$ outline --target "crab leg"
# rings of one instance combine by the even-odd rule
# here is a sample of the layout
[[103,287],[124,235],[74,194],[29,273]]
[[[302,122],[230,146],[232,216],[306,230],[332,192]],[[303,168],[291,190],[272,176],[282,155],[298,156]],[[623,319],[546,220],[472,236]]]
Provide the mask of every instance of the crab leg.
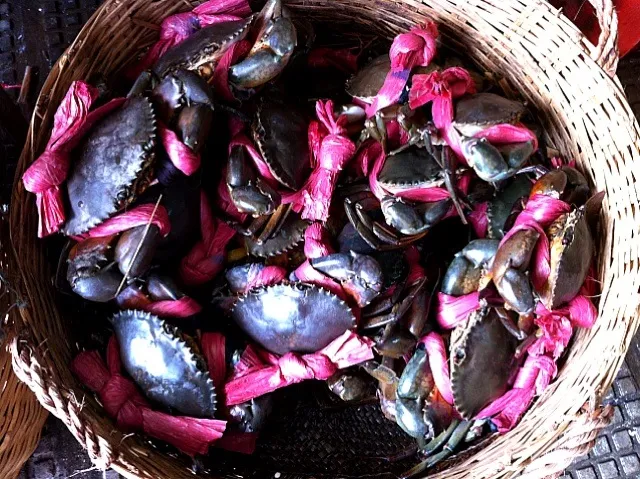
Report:
[[527,333],[523,331],[512,321],[507,312],[504,308],[494,308],[500,321],[507,331],[519,340],[523,340],[527,338]]
[[409,291],[406,297],[399,303],[394,303],[389,313],[366,318],[360,326],[363,329],[369,329],[389,324],[403,317],[405,313],[409,310],[416,296],[422,289],[426,282],[426,278],[422,278],[409,287]]
[[420,450],[420,452],[425,458],[430,456],[436,451],[442,447],[447,443],[457,427],[461,421],[458,419],[453,419],[449,427],[442,432],[437,436],[430,441],[423,447]]

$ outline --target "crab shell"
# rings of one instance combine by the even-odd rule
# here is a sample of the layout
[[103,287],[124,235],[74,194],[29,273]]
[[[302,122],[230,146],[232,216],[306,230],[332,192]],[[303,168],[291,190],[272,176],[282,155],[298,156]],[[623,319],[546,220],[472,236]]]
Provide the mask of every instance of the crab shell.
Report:
[[346,92],[351,96],[367,103],[371,103],[383,85],[387,75],[391,68],[391,62],[388,53],[375,58],[347,81],[346,88]]
[[246,251],[251,255],[265,258],[275,256],[291,250],[301,243],[304,238],[304,234],[310,222],[301,219],[297,214],[290,214],[286,219],[279,230],[278,230],[269,238],[261,243],[258,243],[257,238],[250,237],[246,237],[245,242]]
[[253,139],[270,171],[277,181],[283,185],[293,190],[299,190],[303,185],[311,170],[311,164],[308,137],[308,122],[304,112],[295,105],[271,99],[263,96],[258,105],[252,127]]
[[128,204],[148,186],[154,158],[153,150],[156,142],[156,123],[153,109],[149,100],[143,97],[133,97],[128,99],[121,108],[113,112],[99,122],[83,141],[79,149],[79,156],[74,163],[66,184],[69,202],[69,215],[63,230],[65,234],[71,236],[83,233],[105,220]]
[[182,42],[168,50],[165,54],[161,56],[153,67],[153,71],[158,77],[162,77],[171,72],[179,69],[196,70],[206,79],[213,74],[213,68],[231,45],[244,39],[248,34],[254,19],[255,15],[245,19],[218,23],[199,29]]
[[121,358],[125,369],[146,395],[151,399],[165,406],[173,409],[185,415],[195,417],[213,417],[216,409],[216,400],[214,386],[203,358],[193,350],[177,329],[157,317],[146,312],[127,310],[115,314],[111,319],[120,347]]
[[466,324],[457,327],[452,332],[450,348],[451,384],[455,408],[464,419],[471,419],[490,403],[504,394],[512,377],[518,366],[515,354],[518,341],[502,324],[495,310],[483,304],[478,309],[471,313]]
[[540,292],[542,302],[548,310],[555,309],[576,296],[585,280],[588,273],[594,251],[594,243],[585,214],[585,208],[579,208],[559,217],[548,229],[547,233],[550,239],[550,276]]
[[443,171],[434,158],[426,149],[417,147],[410,147],[398,153],[387,156],[378,177],[379,182],[384,186],[399,189],[411,189],[417,187],[429,187],[442,186],[444,183]]
[[455,108],[455,115],[453,125],[463,136],[473,137],[477,132],[492,126],[500,124],[508,123],[512,124],[518,122],[527,110],[523,103],[509,99],[493,93],[479,93],[467,96],[457,101]]
[[312,353],[322,349],[346,331],[355,327],[356,321],[350,308],[334,294],[322,288],[306,283],[281,283],[272,286],[256,288],[239,298],[232,312],[232,316],[241,329],[255,341],[271,352],[282,355],[289,352]]

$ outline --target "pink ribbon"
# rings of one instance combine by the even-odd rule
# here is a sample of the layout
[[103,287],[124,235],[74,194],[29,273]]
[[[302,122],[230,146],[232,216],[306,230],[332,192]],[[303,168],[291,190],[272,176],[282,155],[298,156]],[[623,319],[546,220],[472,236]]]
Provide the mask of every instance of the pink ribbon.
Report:
[[285,268],[274,265],[264,266],[256,264],[252,264],[249,269],[246,287],[244,292],[246,293],[252,289],[258,287],[269,286],[280,283],[287,278],[287,272]]
[[74,81],[71,85],[54,116],[54,123],[50,138],[43,153],[24,173],[22,179],[26,190],[36,194],[36,201],[39,217],[38,236],[42,238],[58,231],[65,220],[64,201],[60,187],[67,177],[70,169],[70,154],[72,150],[95,123],[109,113],[122,105],[124,98],[117,98],[89,113],[89,111],[98,94],[97,89],[81,81]]
[[235,235],[235,230],[218,218],[213,215],[208,199],[205,193],[201,190],[200,213],[201,238],[181,261],[179,273],[182,281],[185,285],[199,285],[211,280],[221,271],[225,260],[225,248]]
[[441,328],[448,330],[453,329],[462,322],[467,320],[470,313],[476,310],[479,306],[479,292],[475,292],[457,297],[438,292],[437,299],[436,320]]
[[479,238],[484,238],[487,236],[488,224],[487,209],[488,211],[488,202],[481,202],[483,203],[476,204],[471,212],[467,214],[467,219],[471,225],[474,231],[475,235]]
[[158,127],[159,136],[165,150],[170,160],[177,169],[187,176],[190,176],[199,169],[201,162],[200,155],[192,150],[179,139],[176,133],[168,128],[163,124],[159,122]]
[[384,84],[374,99],[371,105],[366,108],[367,117],[373,116],[378,110],[397,102],[408,80],[413,68],[419,66],[427,66],[435,56],[436,50],[436,41],[438,34],[436,25],[432,22],[427,22],[424,27],[413,27],[409,32],[397,35],[392,44],[389,54],[391,62],[391,69],[387,75]]
[[226,404],[230,405],[239,404],[286,386],[310,379],[327,379],[338,370],[355,365],[373,358],[372,348],[373,344],[372,340],[359,336],[351,331],[347,331],[324,348],[316,353],[302,355],[289,352],[281,357],[263,350],[254,345],[249,345],[242,356],[243,370],[235,375],[225,386]]
[[432,332],[421,339],[419,342],[423,344],[427,353],[429,364],[434,380],[436,387],[445,401],[449,404],[453,404],[453,396],[447,359],[447,351],[443,339],[439,334]]
[[346,135],[345,125],[348,119],[345,115],[340,115],[336,120],[333,115],[334,105],[332,100],[325,101],[319,100],[316,104],[316,113],[319,120],[319,124],[315,122],[310,125],[309,132],[310,150],[314,155],[316,166],[303,187],[291,197],[283,202],[292,202],[294,210],[301,213],[302,218],[314,221],[326,221],[329,215],[329,209],[333,193],[340,172],[351,159],[355,153],[356,149],[355,144]]
[[184,296],[177,300],[173,300],[151,301],[147,306],[143,306],[141,309],[145,311],[161,317],[182,318],[186,318],[195,315],[202,311],[202,308],[200,304],[192,298]]
[[162,205],[148,204],[142,204],[114,216],[106,220],[83,234],[72,237],[79,241],[83,239],[109,236],[120,233],[135,227],[149,224],[154,225],[159,229],[160,234],[164,237],[170,233],[171,226],[168,214],[166,210]]
[[97,351],[87,351],[79,353],[72,362],[71,368],[75,375],[88,387],[98,395],[108,415],[116,420],[118,427],[125,431],[142,431],[148,435],[173,445],[188,455],[206,454],[210,445],[222,436],[226,427],[226,421],[179,416],[174,416],[154,410],[131,380],[122,376],[119,351],[116,339],[112,337],[109,342],[107,350],[107,366]]
[[228,80],[229,68],[248,53],[251,49],[251,43],[246,40],[242,40],[231,45],[218,62],[215,67],[213,76],[211,81],[214,91],[222,97],[226,102],[234,102],[236,99],[233,94]]
[[136,78],[143,71],[149,68],[167,51],[172,47],[182,42],[197,30],[212,24],[239,20],[251,15],[251,9],[247,0],[210,0],[196,7],[190,12],[175,14],[164,19],[160,28],[159,40],[152,46],[143,59],[127,72],[128,78]]

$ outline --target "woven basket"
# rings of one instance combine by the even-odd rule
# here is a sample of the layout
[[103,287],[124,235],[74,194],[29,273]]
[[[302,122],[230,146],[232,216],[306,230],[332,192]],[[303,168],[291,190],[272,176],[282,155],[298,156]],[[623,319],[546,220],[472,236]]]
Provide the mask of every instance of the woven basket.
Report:
[[[447,464],[448,468],[429,477],[439,478],[504,478],[519,475],[534,479],[558,475],[575,456],[586,453],[611,416],[611,409],[597,406],[615,376],[638,325],[640,246],[636,215],[640,200],[633,169],[640,167],[639,128],[614,73],[617,61],[617,21],[610,0],[592,0],[602,28],[599,44],[594,47],[556,10],[541,0],[292,0],[286,2],[295,13],[349,32],[368,31],[388,38],[430,18],[439,24],[445,44],[470,56],[484,69],[505,76],[505,89],[520,92],[543,116],[549,144],[577,162],[596,190],[606,191],[598,244],[598,276],[601,281],[600,316],[594,329],[578,331],[560,374],[512,432],[489,439],[482,447],[466,452]],[[51,281],[51,272],[44,254],[46,243],[37,239],[35,200],[17,180],[12,198],[11,223],[14,257],[21,276],[21,292],[30,304],[15,316],[22,335],[12,345],[15,373],[32,388],[42,405],[63,420],[99,467],[110,467],[131,478],[190,478],[189,461],[151,445],[138,435],[122,435],[95,400],[68,371],[69,361],[75,351]],[[213,472],[202,472],[203,477],[265,477],[279,471],[283,477],[389,475],[402,471],[412,459],[401,459],[402,447],[397,448],[398,461],[380,461],[394,444],[407,448],[407,442],[376,410],[376,406],[333,410],[303,399],[276,421],[276,431],[265,435],[254,459],[220,454]],[[58,61],[45,83],[32,120],[30,135],[18,166],[17,179],[44,148],[56,108],[72,80],[85,79],[96,70],[112,76],[158,37],[154,27],[166,16],[195,6],[172,0],[107,0],[88,22],[66,53]],[[294,387],[287,394],[305,396],[307,389]]]

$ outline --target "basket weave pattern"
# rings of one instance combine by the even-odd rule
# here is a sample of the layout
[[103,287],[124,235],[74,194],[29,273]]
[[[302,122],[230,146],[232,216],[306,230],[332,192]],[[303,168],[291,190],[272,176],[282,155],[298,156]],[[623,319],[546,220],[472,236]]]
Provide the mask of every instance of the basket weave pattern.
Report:
[[[294,0],[285,2],[298,14],[352,31],[367,30],[388,38],[428,19],[439,23],[443,42],[473,58],[481,67],[504,77],[503,86],[507,92],[520,92],[544,119],[549,143],[565,157],[574,159],[596,189],[606,191],[598,242],[598,277],[601,282],[600,315],[594,329],[577,331],[565,365],[556,379],[513,431],[490,441],[481,449],[460,456],[448,469],[429,476],[435,478],[505,478],[520,475],[531,479],[558,475],[577,455],[584,454],[592,445],[599,430],[607,424],[612,410],[597,407],[601,397],[613,380],[639,323],[640,249],[637,214],[640,193],[632,170],[640,165],[640,130],[617,79],[610,77],[617,65],[617,21],[610,0],[593,0],[602,28],[600,43],[593,47],[561,13],[540,0],[376,0]],[[99,467],[112,467],[129,478],[194,477],[182,462],[151,448],[138,437],[124,436],[105,415],[100,405],[82,388],[67,369],[74,348],[65,334],[66,323],[57,305],[43,243],[37,239],[35,201],[17,180],[12,199],[11,222],[14,267],[20,274],[20,291],[30,306],[17,310],[14,318],[22,333],[12,342],[13,366],[19,377],[30,386],[43,406],[62,419]],[[85,79],[95,71],[113,75],[158,37],[149,24],[158,25],[164,17],[196,5],[168,0],[106,0],[53,69],[45,83],[32,120],[29,138],[17,169],[18,178],[43,149],[48,138],[55,110],[72,80]]]

